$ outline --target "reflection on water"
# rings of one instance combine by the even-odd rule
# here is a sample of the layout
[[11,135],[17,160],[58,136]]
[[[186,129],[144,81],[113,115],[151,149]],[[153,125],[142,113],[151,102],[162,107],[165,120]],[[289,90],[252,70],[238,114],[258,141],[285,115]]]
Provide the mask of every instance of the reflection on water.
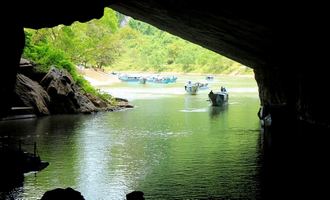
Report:
[[211,118],[217,118],[221,113],[224,114],[225,114],[226,111],[227,113],[228,105],[229,104],[224,104],[226,105],[218,106],[209,106],[209,113]]
[[[228,107],[211,107],[207,97],[208,91],[203,91],[197,95],[192,96],[185,94],[183,87],[188,77],[179,77],[178,82],[174,84],[163,85],[159,84],[148,85],[128,84],[123,83],[103,89],[116,96],[130,99],[136,108],[119,112],[100,113],[93,115],[65,115],[39,118],[41,119],[0,122],[1,135],[14,135],[23,139],[37,141],[39,153],[45,161],[51,162],[49,167],[39,173],[25,175],[24,187],[16,188],[11,194],[17,199],[39,199],[45,191],[59,187],[71,187],[80,191],[87,200],[98,199],[113,200],[124,199],[126,194],[134,190],[144,191],[146,199],[255,199],[259,197],[258,163],[259,151],[258,147],[259,131],[259,125],[256,113],[258,109],[259,102],[255,83],[252,78],[243,78],[233,79],[226,77],[216,77],[211,86],[215,88],[220,87],[220,82],[228,88],[230,95],[230,101]],[[197,80],[204,77],[189,77]]]

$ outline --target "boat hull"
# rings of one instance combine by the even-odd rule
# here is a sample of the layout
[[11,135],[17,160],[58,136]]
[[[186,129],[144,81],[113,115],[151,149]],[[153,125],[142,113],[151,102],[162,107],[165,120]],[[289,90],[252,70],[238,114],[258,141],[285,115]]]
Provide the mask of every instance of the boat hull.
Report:
[[219,92],[215,93],[211,92],[209,94],[209,98],[212,104],[212,106],[220,106],[224,105],[228,103],[228,93],[224,92]]
[[185,90],[188,94],[192,95],[196,95],[198,91],[199,88],[198,85],[187,85],[185,86]]

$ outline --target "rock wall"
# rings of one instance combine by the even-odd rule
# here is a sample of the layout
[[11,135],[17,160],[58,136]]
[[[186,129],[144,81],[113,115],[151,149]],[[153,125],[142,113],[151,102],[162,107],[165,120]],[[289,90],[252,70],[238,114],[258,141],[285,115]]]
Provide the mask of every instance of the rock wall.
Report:
[[16,83],[15,88],[15,93],[17,97],[22,103],[24,106],[31,107],[33,108],[35,113],[40,116],[43,115],[49,115],[50,113],[48,109],[48,105],[50,104],[50,98],[48,94],[40,84],[38,83],[21,74],[18,74]]
[[1,96],[0,101],[0,118],[7,115],[10,110],[11,104],[14,98],[14,91],[17,73],[20,59],[24,45],[24,35],[23,28],[20,24],[10,23],[9,24],[5,23],[3,26],[3,31],[0,32],[1,44],[1,51],[0,58],[1,62],[0,67],[1,71],[0,76],[0,92]]
[[52,68],[41,81],[40,83],[45,89],[50,96],[51,100],[49,108],[53,114],[70,113],[89,113],[97,111],[97,109],[94,105],[83,93],[79,87],[75,83],[71,76],[68,72],[64,70],[60,70],[56,68]]
[[[65,70],[60,70],[53,67],[42,79],[39,83],[20,73],[17,75],[17,79],[15,87],[15,93],[16,99],[12,106],[32,107],[35,114],[39,116],[53,114],[65,114],[86,113],[90,113],[102,111],[110,111],[132,107],[127,101],[118,99],[118,105],[114,106],[98,97],[84,92],[78,85],[76,85],[70,74]],[[34,77],[33,73],[31,74],[34,70],[25,70],[25,74],[30,74]]]

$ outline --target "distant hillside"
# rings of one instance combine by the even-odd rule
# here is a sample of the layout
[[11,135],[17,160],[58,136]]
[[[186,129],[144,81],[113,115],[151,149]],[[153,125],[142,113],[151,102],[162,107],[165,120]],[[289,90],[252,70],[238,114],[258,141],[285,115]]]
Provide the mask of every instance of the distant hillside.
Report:
[[26,47],[24,53],[26,57],[42,66],[44,71],[48,70],[49,66],[54,65],[66,69],[75,76],[73,65],[80,65],[112,71],[116,70],[133,71],[168,72],[227,74],[253,74],[252,70],[238,63],[218,54],[163,31],[145,23],[138,21],[107,8],[102,18],[98,20],[92,20],[86,23],[81,23],[77,22],[69,26],[60,25],[53,28],[47,28],[36,30],[26,29]]
[[[172,72],[184,72],[228,74],[253,74],[253,71],[249,68],[216,53],[160,30],[146,23],[129,18],[120,17],[119,17],[121,25],[124,20],[127,25],[120,28],[116,34],[119,34],[122,41],[122,47],[121,56],[119,57],[109,66],[106,69],[110,71],[117,70],[144,71],[163,72],[163,71]],[[127,19],[129,19],[128,24]]]

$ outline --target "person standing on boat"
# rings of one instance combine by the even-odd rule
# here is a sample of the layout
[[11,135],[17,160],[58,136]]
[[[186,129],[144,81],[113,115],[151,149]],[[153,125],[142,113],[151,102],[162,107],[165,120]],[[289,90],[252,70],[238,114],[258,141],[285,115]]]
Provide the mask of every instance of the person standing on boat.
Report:
[[187,88],[187,86],[191,86],[192,82],[189,80],[185,86],[185,91]]

